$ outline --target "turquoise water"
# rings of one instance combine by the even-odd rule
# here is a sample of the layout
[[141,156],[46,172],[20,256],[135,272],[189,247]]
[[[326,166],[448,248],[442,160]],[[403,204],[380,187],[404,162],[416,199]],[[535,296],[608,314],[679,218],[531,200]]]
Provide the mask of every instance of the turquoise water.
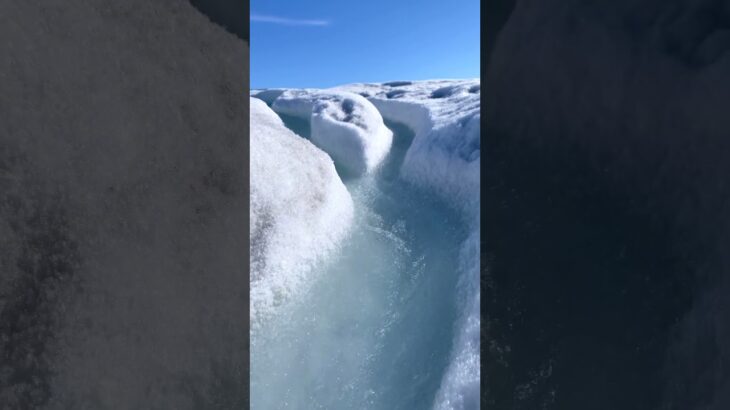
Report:
[[[450,356],[457,314],[455,300],[459,246],[467,234],[454,213],[430,196],[409,186],[397,178],[399,168],[413,135],[403,126],[387,123],[394,132],[394,146],[382,168],[374,175],[356,178],[341,174],[355,204],[356,219],[352,231],[340,250],[312,274],[311,287],[282,307],[278,315],[251,338],[251,405],[253,409],[425,409],[431,407]],[[306,135],[299,124],[286,117],[284,122],[296,132]]]

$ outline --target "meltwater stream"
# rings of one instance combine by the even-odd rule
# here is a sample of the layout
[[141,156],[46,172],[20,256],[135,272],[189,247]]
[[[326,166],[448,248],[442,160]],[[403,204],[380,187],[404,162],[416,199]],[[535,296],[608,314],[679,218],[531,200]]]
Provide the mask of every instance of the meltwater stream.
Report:
[[[459,246],[467,235],[456,214],[428,194],[413,188],[398,178],[399,169],[412,138],[410,130],[397,124],[386,123],[394,132],[393,147],[385,163],[375,174],[356,178],[346,176],[338,169],[355,203],[355,222],[341,249],[312,273],[310,287],[284,305],[274,318],[251,336],[251,409],[427,409],[432,407],[451,353],[457,316],[455,305]],[[283,117],[287,127],[308,138],[307,124],[292,118]]]

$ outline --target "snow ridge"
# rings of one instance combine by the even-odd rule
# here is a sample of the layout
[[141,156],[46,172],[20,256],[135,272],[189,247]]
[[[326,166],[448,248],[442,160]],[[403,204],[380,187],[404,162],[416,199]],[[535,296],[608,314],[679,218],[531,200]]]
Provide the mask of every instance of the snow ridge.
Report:
[[[384,125],[383,118],[373,104],[358,94],[346,92],[330,92],[315,90],[287,90],[273,100],[272,107],[276,112],[309,120],[311,127],[311,141],[331,156],[336,163],[356,175],[369,173],[376,169],[388,153],[392,144],[393,133]],[[270,96],[262,92],[257,95]]]
[[300,289],[306,281],[306,275],[317,262],[336,248],[347,233],[353,218],[353,204],[350,195],[337,174],[331,159],[308,141],[298,136],[285,127],[280,118],[261,100],[251,98],[250,168],[251,172],[250,204],[251,248],[251,324],[254,329],[281,301]]

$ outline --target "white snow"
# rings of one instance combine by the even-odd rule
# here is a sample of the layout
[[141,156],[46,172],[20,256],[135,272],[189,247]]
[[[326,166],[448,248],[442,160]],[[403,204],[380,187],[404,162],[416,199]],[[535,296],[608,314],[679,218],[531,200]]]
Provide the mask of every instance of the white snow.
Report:
[[263,90],[251,90],[250,95],[265,102],[267,105],[271,105],[275,99],[279,97],[286,89],[265,89]]
[[407,81],[378,84],[354,84],[336,87],[335,90],[350,91],[367,97],[379,111],[385,119],[405,124],[415,132],[414,140],[407,153],[400,173],[403,178],[417,185],[434,191],[462,213],[471,224],[478,219],[479,203],[480,141],[480,80],[469,80],[432,80],[411,82]]
[[290,90],[283,93],[273,101],[272,107],[276,112],[308,119],[311,126],[311,141],[330,155],[334,161],[355,175],[360,175],[374,171],[390,151],[393,133],[385,126],[382,117],[373,104],[359,95],[347,92],[328,92],[313,90]]
[[292,90],[286,90],[274,99],[271,106],[276,113],[299,117],[303,119],[311,120],[312,111],[316,100],[325,97],[315,89],[294,89]]
[[261,100],[251,98],[250,121],[250,167],[251,311],[252,328],[256,327],[260,320],[271,312],[281,300],[299,290],[312,266],[337,247],[346,235],[353,219],[353,204],[350,196],[336,172],[332,160],[310,142],[298,136],[285,127],[280,118]]

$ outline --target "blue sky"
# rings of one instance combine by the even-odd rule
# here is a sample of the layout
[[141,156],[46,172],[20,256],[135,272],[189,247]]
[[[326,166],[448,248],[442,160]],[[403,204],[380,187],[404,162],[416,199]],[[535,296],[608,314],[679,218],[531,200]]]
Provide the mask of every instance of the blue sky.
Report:
[[251,52],[251,88],[284,87],[326,87],[355,82],[378,82],[394,80],[416,80],[434,78],[479,78],[479,0],[359,0],[252,0],[251,5]]

